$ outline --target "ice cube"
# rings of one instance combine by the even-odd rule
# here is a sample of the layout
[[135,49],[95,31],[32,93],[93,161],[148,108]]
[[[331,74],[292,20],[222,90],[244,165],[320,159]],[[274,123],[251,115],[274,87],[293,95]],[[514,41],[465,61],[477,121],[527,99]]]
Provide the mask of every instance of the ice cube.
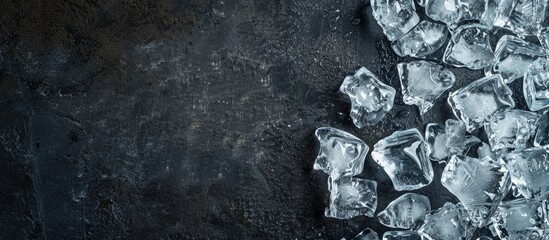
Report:
[[519,193],[527,198],[535,198],[539,200],[547,199],[549,196],[549,153],[541,148],[530,148],[525,150],[509,153],[505,158],[509,170],[512,183],[516,186]]
[[549,152],[549,111],[547,112],[545,112],[545,113],[538,122],[539,123],[538,128],[534,142],[534,146],[538,147],[542,147],[546,149],[545,150]]
[[370,0],[370,4],[372,8],[373,15],[377,22],[382,28],[385,34],[390,41],[397,40],[403,36],[419,23],[420,19],[416,12],[415,6],[413,0]]
[[448,148],[446,145],[446,139],[445,128],[444,124],[431,123],[426,126],[425,138],[426,144],[426,152],[429,158],[434,161],[441,161],[445,160],[448,156]]
[[505,35],[500,38],[496,46],[495,55],[495,64],[489,69],[488,74],[495,74],[500,73],[505,83],[510,83],[517,79],[522,77],[532,62],[540,58],[545,58],[545,52],[540,46],[523,40],[517,37],[509,35]]
[[361,173],[362,172],[366,155],[370,148],[361,140],[347,132],[335,128],[327,127],[321,127],[316,130],[315,134],[320,143],[320,149],[314,164],[314,169],[321,170],[335,178],[339,178],[341,176],[353,176]]
[[465,208],[460,204],[455,204],[448,202],[440,208],[427,215],[426,215],[424,223],[418,231],[421,236],[429,240],[436,240],[440,239],[449,240],[458,240],[467,239],[472,235],[472,231],[469,225],[467,214]]
[[383,240],[421,240],[421,236],[417,233],[413,231],[388,231],[383,234]]
[[394,188],[398,191],[418,189],[431,183],[433,178],[433,170],[430,162],[425,153],[423,137],[416,128],[403,131],[397,131],[376,143],[372,152],[372,157],[385,171],[392,181]]
[[460,17],[459,4],[458,0],[425,0],[425,14],[434,20],[439,21],[446,23],[449,27],[454,28],[459,21]]
[[485,129],[488,136],[489,142],[493,151],[507,148],[520,149],[526,148],[527,143],[530,138],[535,135],[538,122],[540,118],[540,115],[527,111],[515,109],[510,109],[495,113],[491,118],[489,122],[485,124]]
[[373,230],[369,228],[367,228],[361,232],[351,240],[379,240],[379,237],[377,233]]
[[392,109],[396,92],[394,88],[381,82],[374,74],[364,67],[362,67],[356,72],[354,76],[347,76],[340,88],[340,91],[350,97],[352,103],[351,116],[355,125],[359,128],[361,128],[366,125],[372,125],[377,123]]
[[487,223],[502,199],[508,193],[510,186],[510,180],[508,172],[504,165],[489,158],[477,159],[466,156],[458,155],[454,155],[450,160],[444,169],[441,179],[442,185],[448,189],[451,193],[457,197],[467,210],[472,221],[473,226],[478,227],[482,227]]
[[544,226],[542,210],[542,204],[536,200],[528,199],[516,199],[501,203],[496,213],[492,219],[495,231],[500,238],[505,239],[537,239],[542,240]]
[[493,19],[496,13],[496,2],[493,0],[427,0],[425,4],[425,11],[428,16],[435,20],[444,22],[451,28],[455,28],[460,22],[469,21],[473,21],[478,22],[486,27],[491,28],[493,24]]
[[482,142],[482,144],[477,150],[477,154],[479,159],[482,159],[487,158],[495,161],[496,160],[498,159],[495,153],[491,151],[491,146],[484,142]]
[[491,115],[498,111],[514,107],[515,104],[512,95],[511,89],[506,85],[503,82],[500,75],[491,75],[475,81],[470,84],[469,85],[451,93],[448,98],[448,102],[457,118],[464,122],[466,126],[466,130],[470,132],[481,127],[490,119]]
[[455,76],[451,71],[438,64],[432,62],[419,60],[406,63],[399,63],[397,67],[402,89],[402,93],[404,97],[404,102],[409,105],[417,105],[420,110],[421,115],[425,114],[433,106],[435,99],[439,97],[443,92],[452,87],[455,81]]
[[479,24],[470,24],[468,25],[464,25],[456,29],[452,34],[451,39],[445,51],[443,59],[445,63],[459,67],[466,67],[475,70],[484,68],[490,66],[494,63],[494,54],[490,45],[489,36],[489,29],[486,27]]
[[539,31],[539,32],[537,35],[539,42],[540,40],[541,45],[544,49],[546,53],[547,58],[549,58],[549,27],[546,27]]
[[364,215],[369,217],[373,217],[377,206],[377,183],[372,180],[357,178],[334,179],[330,176],[328,181],[330,193],[330,201],[329,205],[325,210],[325,216],[341,219],[349,219],[360,215]]
[[541,24],[545,17],[546,12],[547,0],[502,0],[498,6],[497,13],[494,22],[494,26],[504,28],[512,31],[519,36],[523,36],[536,34],[541,29]]
[[383,225],[394,228],[412,229],[416,229],[420,227],[426,215],[431,211],[431,207],[429,199],[425,196],[413,193],[406,193],[393,201],[381,212],[377,216],[379,220]]
[[480,140],[473,136],[466,136],[465,126],[463,122],[451,119],[448,119],[445,125],[435,123],[431,123],[427,125],[425,134],[426,148],[427,153],[430,159],[434,161],[444,161],[450,156],[463,153],[468,147],[480,142]]
[[538,59],[532,63],[526,71],[523,81],[523,90],[525,99],[530,110],[537,111],[549,107],[549,61],[544,57]]
[[409,32],[401,38],[392,42],[392,47],[397,55],[402,56],[423,57],[436,51],[444,44],[447,38],[448,31],[445,25],[423,20]]

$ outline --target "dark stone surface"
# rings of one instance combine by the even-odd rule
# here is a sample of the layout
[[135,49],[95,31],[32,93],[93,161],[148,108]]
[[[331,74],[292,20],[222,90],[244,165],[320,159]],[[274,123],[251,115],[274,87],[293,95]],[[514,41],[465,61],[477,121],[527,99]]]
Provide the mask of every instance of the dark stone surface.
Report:
[[[326,174],[312,170],[317,144],[313,134],[316,127],[331,126],[346,130],[358,136],[370,146],[393,131],[416,127],[422,131],[427,122],[441,122],[453,116],[443,97],[425,117],[419,117],[417,108],[403,104],[395,65],[403,59],[395,56],[372,16],[366,0],[304,0],[234,1],[166,0],[20,1],[0,0],[0,239],[331,239],[350,238],[368,226],[381,233],[387,229],[373,219],[361,216],[347,221],[324,218],[323,211],[327,203]],[[348,116],[349,102],[336,91],[345,75],[351,74],[361,66],[366,66],[398,90],[395,107],[379,125],[359,130],[354,127]],[[368,156],[363,176],[379,181],[379,211],[402,193],[394,190],[388,177]],[[434,209],[456,199],[440,185],[442,165],[434,164],[436,179],[431,185],[414,192],[429,195]],[[454,90],[482,76],[482,72],[451,68],[458,78]],[[521,95],[518,82],[514,88],[516,96]]]

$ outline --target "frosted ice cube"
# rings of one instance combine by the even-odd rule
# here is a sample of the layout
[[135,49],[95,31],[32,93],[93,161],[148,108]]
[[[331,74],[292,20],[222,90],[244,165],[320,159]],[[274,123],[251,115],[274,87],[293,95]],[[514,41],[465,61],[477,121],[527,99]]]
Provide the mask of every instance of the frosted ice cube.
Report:
[[445,63],[459,67],[465,67],[476,70],[486,68],[484,67],[491,66],[494,62],[494,54],[490,45],[489,36],[489,29],[486,27],[479,24],[470,24],[468,25],[464,25],[456,29],[452,34],[451,40],[446,48],[443,59]]
[[420,19],[416,12],[415,5],[413,0],[370,0],[373,15],[377,22],[383,29],[384,33],[390,41],[397,40],[403,36],[419,23]]
[[534,142],[534,146],[538,147],[542,147],[545,148],[549,153],[549,111],[547,112],[545,112],[545,113],[538,122],[539,123],[538,128]]
[[505,239],[537,239],[542,240],[544,224],[542,210],[542,204],[536,200],[528,199],[517,199],[503,202],[502,202],[492,220],[494,224],[495,231],[500,238]]
[[434,161],[442,161],[447,159],[447,157],[462,153],[469,147],[481,141],[473,136],[467,136],[466,134],[465,126],[463,122],[451,119],[447,119],[445,125],[441,124],[431,123],[427,125],[425,134],[426,148],[427,153],[430,159]]
[[539,200],[546,199],[549,197],[549,153],[541,148],[530,148],[525,150],[509,153],[505,158],[509,170],[512,183],[516,186],[519,193],[527,198],[535,198]]
[[334,178],[338,178],[343,175],[352,176],[359,174],[362,172],[366,155],[370,148],[361,140],[347,132],[335,128],[327,127],[321,127],[316,130],[315,134],[320,143],[320,149],[314,164],[314,169],[323,171],[328,174],[332,175]]
[[524,76],[523,83],[523,90],[525,99],[530,110],[537,111],[549,107],[549,61],[544,57],[538,59],[532,63],[526,71]]
[[366,125],[372,125],[377,123],[392,109],[396,92],[394,88],[381,82],[374,74],[364,67],[362,67],[352,76],[347,76],[344,80],[339,90],[350,97],[352,103],[351,116],[355,125],[359,128],[361,128]]
[[434,20],[439,21],[446,23],[449,27],[454,28],[457,24],[461,16],[459,9],[459,0],[426,0],[425,3],[425,14]]
[[424,146],[423,138],[416,128],[403,131],[397,131],[376,143],[372,152],[372,157],[385,171],[392,181],[395,189],[398,191],[418,189],[431,183],[433,178],[433,170],[430,162],[426,156]]
[[489,69],[488,74],[495,74],[499,73],[503,78],[505,83],[510,83],[517,79],[522,77],[532,62],[540,58],[545,58],[545,52],[540,46],[523,40],[517,37],[509,35],[505,35],[500,38],[496,46],[495,55],[495,64]]
[[383,234],[383,240],[421,240],[421,236],[417,233],[412,231],[388,231]]
[[536,34],[540,29],[541,24],[545,17],[547,4],[547,0],[502,0],[498,6],[497,13],[494,22],[494,26],[508,29],[520,36],[531,35]]
[[351,240],[379,240],[379,237],[377,233],[373,230],[369,228],[367,228],[361,232]]
[[394,228],[412,229],[416,229],[420,227],[426,215],[431,211],[431,207],[429,199],[425,196],[413,193],[406,193],[393,201],[381,212],[377,216],[379,220],[383,225]]
[[398,63],[397,68],[401,84],[404,102],[409,105],[417,105],[420,110],[421,115],[425,114],[433,106],[435,99],[439,97],[443,92],[452,87],[455,81],[455,76],[451,71],[438,64],[432,62],[419,60],[406,63]]
[[328,181],[330,193],[330,201],[329,205],[325,210],[325,216],[341,219],[349,219],[360,215],[364,215],[369,217],[373,217],[377,206],[377,184],[375,181],[366,179],[358,178],[334,179],[330,176]]
[[549,58],[549,28],[547,27],[546,27],[539,31],[539,32],[537,35],[542,47],[543,47],[546,53],[547,58]]
[[470,132],[483,126],[483,124],[489,120],[492,114],[503,109],[513,108],[515,104],[512,95],[511,89],[506,85],[503,82],[500,75],[491,75],[475,81],[470,84],[469,85],[451,93],[448,98],[448,102],[457,118],[464,122],[466,126],[466,130]]
[[423,20],[409,32],[400,39],[393,41],[391,46],[397,55],[402,56],[422,57],[437,51],[446,42],[448,31],[445,25]]
[[538,122],[540,118],[540,115],[527,111],[515,109],[508,109],[510,110],[501,111],[494,114],[491,118],[489,122],[485,124],[485,129],[488,136],[489,142],[493,151],[507,148],[522,149],[526,148],[527,143],[530,138],[535,135]]
[[461,204],[455,204],[448,202],[444,204],[444,206],[425,216],[425,222],[418,231],[421,236],[429,240],[436,240],[440,239],[449,240],[458,240],[467,239],[471,236],[472,232],[468,221],[467,212]]
[[510,186],[510,180],[508,171],[503,164],[496,162],[489,158],[477,159],[460,155],[455,155],[450,160],[444,169],[441,179],[442,185],[448,189],[451,193],[457,197],[467,210],[474,226],[481,227],[487,223],[502,199],[508,193]]

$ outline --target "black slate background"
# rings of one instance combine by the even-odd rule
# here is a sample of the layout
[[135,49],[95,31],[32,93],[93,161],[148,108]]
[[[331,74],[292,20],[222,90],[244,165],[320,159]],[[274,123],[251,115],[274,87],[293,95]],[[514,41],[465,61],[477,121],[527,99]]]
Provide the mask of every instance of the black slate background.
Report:
[[[363,139],[370,147],[394,131],[417,127],[422,131],[428,122],[442,122],[453,115],[443,96],[426,116],[420,117],[415,106],[404,106],[395,65],[411,59],[397,57],[371,15],[371,11],[366,0],[302,0],[236,1],[166,0],[18,1],[0,0],[0,239],[331,239],[350,238],[368,226],[381,233],[387,230],[374,219],[360,216],[347,221],[325,218],[323,214],[329,194],[326,190],[327,175],[311,169],[318,148],[313,130],[324,125],[341,128]],[[362,129],[354,128],[348,114],[350,107],[347,99],[338,93],[340,82],[361,66],[365,66],[398,90],[394,108],[379,125]],[[388,176],[368,157],[363,176],[378,181],[378,212],[402,193],[394,190]],[[434,163],[436,179],[430,186],[414,191],[429,196],[434,210],[448,201],[458,201],[440,185],[440,173],[445,165]],[[452,91],[482,76],[483,72],[451,67],[458,79]],[[516,97],[521,97],[520,82],[512,84]],[[525,102],[519,99],[517,105],[522,109]],[[440,51],[432,56],[438,62]]]

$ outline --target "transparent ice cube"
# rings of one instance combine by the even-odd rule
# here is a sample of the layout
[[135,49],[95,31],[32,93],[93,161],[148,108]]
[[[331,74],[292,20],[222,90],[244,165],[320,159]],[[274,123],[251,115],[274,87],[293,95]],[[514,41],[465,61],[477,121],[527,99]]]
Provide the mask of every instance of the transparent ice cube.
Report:
[[376,143],[372,152],[372,157],[385,171],[392,181],[394,188],[398,191],[418,189],[431,183],[433,178],[433,170],[430,162],[426,156],[425,151],[423,137],[416,128],[403,131],[397,131]]
[[485,124],[485,130],[488,136],[489,142],[493,151],[507,148],[518,149],[522,149],[526,148],[528,140],[535,135],[538,122],[540,118],[540,115],[527,111],[515,109],[510,109],[495,113],[491,118],[489,122]]
[[482,142],[482,144],[477,150],[477,154],[479,159],[482,159],[487,158],[495,161],[496,160],[498,159],[495,153],[491,151],[491,146],[484,142]]
[[383,234],[383,240],[421,240],[421,236],[417,233],[413,231],[388,231]]
[[516,186],[518,193],[527,198],[535,198],[539,200],[546,199],[549,197],[549,153],[541,148],[530,148],[525,150],[509,153],[505,158],[509,170],[512,183]]
[[528,68],[536,59],[545,58],[545,52],[540,46],[526,41],[517,37],[509,35],[505,35],[500,38],[496,46],[495,55],[495,64],[489,69],[488,74],[500,74],[504,80],[505,83],[510,83],[519,78],[523,77]]
[[528,199],[516,199],[513,200],[502,202],[492,219],[495,231],[500,238],[505,239],[536,239],[543,240],[543,228],[545,228],[543,220],[542,204],[536,200]]
[[382,28],[387,38],[391,41],[397,40],[403,36],[419,23],[420,19],[416,12],[415,5],[413,0],[370,0],[370,4],[372,8],[373,15],[377,22]]
[[330,193],[330,201],[329,205],[325,210],[325,216],[341,219],[349,219],[360,215],[364,215],[369,217],[373,217],[377,206],[377,183],[372,180],[357,178],[334,179],[330,176],[328,181]]
[[449,27],[454,28],[460,20],[459,1],[457,0],[425,0],[425,14],[434,20],[439,21],[446,23]]
[[494,26],[504,28],[512,31],[519,36],[523,36],[536,34],[540,29],[546,13],[547,0],[501,0],[498,6],[497,13],[494,22]]
[[448,189],[451,193],[457,197],[467,210],[474,226],[481,227],[487,223],[502,199],[508,193],[510,186],[510,180],[508,172],[504,165],[489,158],[477,159],[466,156],[458,155],[454,155],[450,160],[444,169],[441,179],[442,185]]
[[455,28],[459,22],[468,21],[475,21],[487,27],[491,28],[493,24],[493,19],[496,13],[496,0],[427,0],[425,4],[425,11],[428,16],[435,20],[444,22],[451,28]]
[[341,86],[340,91],[350,97],[352,103],[351,116],[355,125],[359,128],[361,128],[366,125],[372,125],[377,123],[392,109],[396,92],[394,88],[381,82],[374,74],[364,67],[362,67],[352,76],[347,76]]
[[455,81],[455,76],[451,71],[438,64],[427,61],[420,60],[407,63],[399,63],[397,67],[402,89],[402,93],[404,98],[404,102],[409,105],[417,105],[420,110],[421,115],[425,114],[433,106],[435,99],[439,97],[443,92],[452,87]]
[[455,204],[448,202],[440,208],[427,215],[426,215],[424,223],[418,231],[421,236],[429,240],[436,240],[440,239],[449,240],[457,240],[468,239],[471,235],[471,231],[468,220],[467,213],[463,206],[460,204]]
[[315,134],[320,143],[320,149],[314,164],[314,169],[321,170],[335,178],[339,178],[341,176],[352,176],[362,173],[365,158],[369,148],[364,142],[351,134],[339,129],[328,127],[321,127],[316,130]]
[[532,63],[526,71],[524,76],[523,83],[523,90],[525,99],[530,110],[537,111],[549,107],[549,61],[544,57],[538,59]]
[[456,29],[452,34],[451,40],[446,48],[443,59],[445,63],[459,67],[466,67],[475,70],[484,68],[490,66],[494,63],[494,54],[490,45],[489,36],[489,29],[486,27],[479,24],[470,24],[468,25],[464,25]]
[[450,156],[463,153],[468,147],[480,142],[480,140],[473,136],[467,136],[466,133],[465,125],[460,121],[452,119],[448,119],[445,124],[431,123],[427,125],[425,134],[426,148],[427,153],[430,159],[434,161],[444,161]]
[[483,126],[483,124],[489,120],[492,114],[503,109],[513,108],[515,104],[512,95],[511,89],[506,85],[503,82],[500,75],[491,75],[475,81],[468,85],[451,93],[448,98],[448,102],[452,109],[456,117],[465,123],[466,130],[470,132]]
[[549,27],[544,27],[546,28],[541,29],[537,35],[539,41],[544,49],[546,53],[547,58],[549,58]]
[[381,212],[377,216],[381,224],[392,228],[415,229],[419,228],[423,222],[425,215],[431,211],[431,207],[429,199],[425,196],[413,193],[406,193],[393,201]]
[[549,152],[549,111],[542,116],[538,123],[539,123],[538,128],[534,142],[534,146],[538,147],[542,147],[546,149],[545,150]]
[[379,235],[373,230],[369,228],[367,228],[361,232],[356,236],[351,240],[379,240]]
[[400,39],[393,41],[391,46],[397,55],[402,56],[422,57],[437,51],[446,42],[448,31],[445,25],[423,20],[409,32]]

